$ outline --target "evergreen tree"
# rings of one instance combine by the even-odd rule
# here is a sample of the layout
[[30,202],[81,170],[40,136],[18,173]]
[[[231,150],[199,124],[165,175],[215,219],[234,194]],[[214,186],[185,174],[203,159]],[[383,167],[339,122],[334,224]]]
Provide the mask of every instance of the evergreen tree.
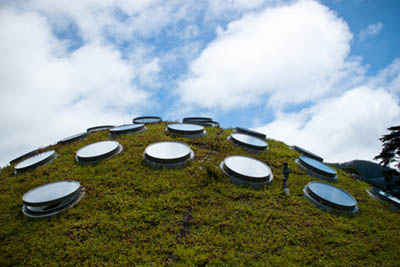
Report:
[[381,153],[373,158],[376,160],[380,160],[380,164],[384,166],[386,166],[391,163],[393,162],[397,163],[395,165],[400,171],[400,126],[394,126],[387,129],[391,132],[389,134],[383,135],[384,136],[379,139],[383,144],[382,145],[382,149]]

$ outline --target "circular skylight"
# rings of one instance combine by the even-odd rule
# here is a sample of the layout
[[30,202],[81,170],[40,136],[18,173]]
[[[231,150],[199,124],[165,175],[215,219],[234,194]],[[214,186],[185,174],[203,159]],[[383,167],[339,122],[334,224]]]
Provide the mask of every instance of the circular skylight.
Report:
[[317,206],[319,208],[323,210],[348,213],[354,213],[358,211],[357,202],[352,195],[343,190],[339,188],[325,183],[317,182],[311,182],[303,189],[304,197]]
[[183,123],[181,124],[172,124],[168,125],[167,129],[166,129],[169,134],[176,135],[181,135],[189,137],[197,137],[205,135],[206,133],[203,126],[192,124]]
[[212,122],[213,120],[212,118],[206,117],[185,117],[184,119],[183,117],[183,122],[186,123],[190,123],[191,121],[204,122]]
[[144,152],[145,161],[152,167],[156,168],[163,167],[172,168],[183,167],[185,162],[193,158],[194,154],[189,146],[178,142],[159,142],[147,146]]
[[310,158],[314,159],[321,162],[323,161],[323,158],[305,149],[295,145],[291,147],[293,148],[293,149],[307,157]]
[[78,150],[76,154],[76,160],[80,163],[96,163],[101,160],[104,159],[108,158],[117,154],[121,152],[122,151],[122,147],[118,142],[114,141],[101,141],[86,146]]
[[71,143],[82,139],[88,135],[88,133],[87,132],[84,132],[77,134],[63,139],[58,142],[59,143],[61,144],[66,143]]
[[116,126],[110,125],[99,125],[101,126],[97,126],[91,127],[87,129],[87,133],[91,133],[99,131],[108,130],[115,127]]
[[232,182],[239,185],[243,184],[247,184],[255,188],[261,187],[268,184],[272,181],[273,177],[271,170],[268,165],[258,160],[251,158],[243,156],[230,156],[226,158],[221,162],[220,167],[223,172],[230,178]]
[[14,159],[9,162],[10,165],[17,162],[23,158],[27,157],[32,156],[37,153],[38,149],[34,149],[36,150],[31,151],[20,156]]
[[110,135],[115,136],[125,134],[133,133],[137,133],[141,132],[145,129],[145,125],[143,124],[127,124],[129,125],[124,125],[110,129],[109,131]]
[[297,162],[304,168],[305,168],[308,174],[315,177],[326,180],[331,181],[337,180],[337,173],[335,170],[321,162],[317,160],[304,156],[300,156]]
[[266,139],[266,135],[262,133],[249,129],[241,127],[236,127],[236,132],[245,134],[249,135],[262,139]]
[[387,203],[391,206],[391,208],[397,211],[399,211],[400,207],[400,200],[392,195],[382,190],[375,187],[373,187],[368,191],[367,189],[367,192],[378,198],[378,199]]
[[183,119],[183,123],[194,124],[209,127],[219,127],[220,125],[219,123],[212,120],[212,118],[206,117],[187,117]]
[[44,152],[37,155],[31,157],[21,162],[14,167],[14,173],[18,173],[36,168],[37,167],[45,164],[49,162],[57,156],[57,153],[53,150],[45,152]]
[[232,142],[240,146],[250,150],[252,151],[259,152],[267,149],[268,145],[265,141],[259,138],[245,134],[239,133],[233,133],[229,138]]
[[143,116],[141,117],[137,117],[133,119],[133,123],[136,124],[149,124],[158,123],[162,122],[162,121],[161,117],[155,116]]
[[39,218],[52,216],[71,206],[75,202],[79,200],[81,196],[81,187],[78,181],[60,181],[56,182],[50,183],[36,187],[25,193],[22,199],[23,201],[23,206],[22,210],[24,214],[30,217],[35,218]]

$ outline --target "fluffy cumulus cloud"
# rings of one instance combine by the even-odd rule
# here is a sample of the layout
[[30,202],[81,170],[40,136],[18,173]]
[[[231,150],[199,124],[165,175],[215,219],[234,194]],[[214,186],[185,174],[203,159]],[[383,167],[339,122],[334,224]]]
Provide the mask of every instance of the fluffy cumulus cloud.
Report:
[[341,96],[326,99],[311,107],[304,109],[300,112],[296,113],[283,113],[279,112],[276,116],[276,120],[262,127],[256,129],[263,132],[270,137],[279,140],[285,140],[288,144],[301,146],[323,156],[328,161],[347,161],[355,159],[361,159],[372,160],[377,155],[380,150],[381,144],[378,140],[388,127],[400,122],[400,109],[398,98],[389,92],[381,88],[377,89],[373,89],[364,86],[347,91]]
[[0,151],[11,151],[0,159],[3,166],[12,157],[34,148],[52,143],[65,135],[82,131],[92,125],[107,123],[117,123],[128,122],[138,106],[148,98],[148,93],[132,84],[131,80],[138,76],[147,76],[138,71],[122,57],[120,52],[109,46],[92,43],[85,44],[71,53],[67,53],[65,44],[54,36],[45,18],[33,12],[19,12],[8,10],[1,10],[0,17],[0,36],[2,41],[0,45],[0,89],[1,93],[0,104],[0,119],[2,123]]
[[292,103],[300,103],[316,99],[328,93],[330,88],[341,79],[351,64],[346,58],[350,50],[350,43],[352,36],[346,23],[340,19],[326,7],[314,1],[298,1],[293,4],[267,8],[262,11],[249,14],[229,24],[226,29],[220,28],[216,39],[205,48],[199,57],[191,63],[188,76],[180,82],[179,91],[182,102],[207,108],[219,108],[227,110],[252,104],[261,104],[265,102],[272,107],[281,107],[285,104]]

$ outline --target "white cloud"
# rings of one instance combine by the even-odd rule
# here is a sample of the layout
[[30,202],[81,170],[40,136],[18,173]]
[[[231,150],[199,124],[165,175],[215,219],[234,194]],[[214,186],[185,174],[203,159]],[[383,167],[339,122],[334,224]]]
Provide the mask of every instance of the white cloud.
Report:
[[320,98],[329,92],[333,85],[342,79],[343,73],[353,70],[346,69],[352,64],[345,61],[350,50],[350,43],[352,36],[346,23],[340,19],[326,7],[314,1],[299,1],[293,4],[270,8],[250,14],[228,25],[226,30],[219,29],[217,39],[211,43],[204,49],[199,57],[190,64],[190,70],[188,76],[180,82],[179,91],[182,102],[205,108],[220,108],[225,110],[254,104],[262,104],[266,102],[271,106],[279,108],[288,103],[300,103]]
[[378,35],[382,30],[383,28],[383,23],[379,22],[378,23],[372,24],[371,24],[366,28],[360,31],[359,35],[358,36],[359,41],[363,41],[368,38],[371,37]]
[[381,144],[378,139],[385,133],[387,128],[400,122],[400,107],[398,98],[394,95],[381,88],[379,89],[372,89],[368,87],[360,87],[346,92],[341,96],[326,99],[311,107],[303,109],[300,113],[284,113],[278,112],[275,121],[256,129],[267,134],[267,136],[278,140],[283,140],[287,143],[293,145],[298,145],[314,152],[324,157],[327,162],[341,162],[356,159],[372,160],[381,150]]
[[370,86],[377,87],[382,87],[391,92],[396,93],[400,93],[400,58],[396,58],[390,65],[380,71],[379,71],[377,75],[369,79],[368,83]]
[[122,57],[120,52],[107,45],[89,44],[83,46],[71,53],[67,53],[63,42],[58,41],[52,34],[49,26],[45,18],[35,13],[18,13],[7,10],[0,10],[0,25],[8,25],[0,27],[0,90],[1,94],[0,103],[0,119],[2,126],[0,133],[0,151],[9,151],[0,155],[0,165],[6,164],[12,157],[32,149],[55,142],[65,136],[84,130],[90,126],[100,124],[127,123],[143,104],[149,96],[147,92],[135,86],[131,81],[137,76],[146,81],[146,75],[157,71],[156,62],[143,70],[138,71]]

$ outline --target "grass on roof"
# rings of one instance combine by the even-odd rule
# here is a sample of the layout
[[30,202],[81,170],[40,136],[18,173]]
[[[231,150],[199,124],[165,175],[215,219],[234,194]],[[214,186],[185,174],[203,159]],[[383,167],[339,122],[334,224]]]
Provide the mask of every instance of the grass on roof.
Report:
[[[299,155],[283,143],[275,140],[268,140],[269,148],[267,152],[251,154],[226,140],[230,133],[230,129],[207,128],[207,136],[193,139],[167,136],[164,130],[166,123],[147,126],[148,130],[138,134],[124,135],[114,139],[122,144],[124,151],[113,158],[104,160],[96,165],[80,165],[75,162],[75,154],[78,149],[94,142],[111,139],[105,131],[96,132],[82,140],[71,144],[60,144],[49,146],[48,150],[55,149],[59,155],[53,162],[19,175],[13,175],[13,165],[3,168],[0,173],[0,265],[51,265],[79,266],[85,265],[202,266],[369,266],[400,266],[400,214],[391,212],[384,204],[369,197],[365,190],[369,188],[367,184],[353,179],[338,169],[338,181],[335,185],[352,194],[358,201],[359,212],[355,215],[340,215],[320,211],[302,197],[304,185],[316,179],[305,174],[294,161]],[[24,216],[21,211],[23,193],[38,185],[68,179],[78,180],[85,189],[86,195],[78,204],[54,217],[36,220]],[[250,156],[269,163],[275,177],[271,185],[261,190],[234,186],[217,166],[226,157],[231,155]],[[146,146],[152,143],[167,140],[180,141],[190,145],[196,157],[182,169],[165,169],[155,170],[148,167],[143,160],[143,152]],[[282,163],[288,160],[291,173],[288,182],[291,194],[287,197],[282,191]]]

